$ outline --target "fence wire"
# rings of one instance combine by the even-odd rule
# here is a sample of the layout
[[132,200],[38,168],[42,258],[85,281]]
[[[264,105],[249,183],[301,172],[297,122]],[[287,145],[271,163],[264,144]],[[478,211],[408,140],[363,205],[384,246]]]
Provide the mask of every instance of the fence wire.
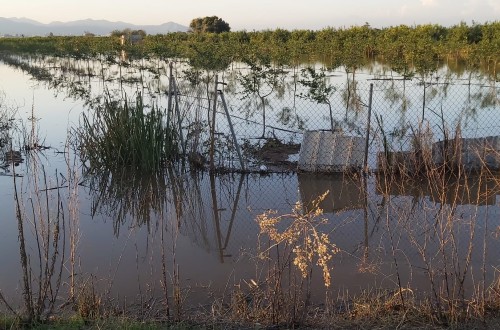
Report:
[[[189,85],[179,86],[178,97],[189,150],[205,157],[209,155],[212,121],[216,124],[213,132],[217,167],[230,168],[242,168],[238,159],[236,144],[243,149],[244,167],[253,168],[262,164],[275,165],[286,160],[305,164],[303,169],[315,171],[342,171],[349,167],[362,168],[366,156],[368,169],[378,170],[380,166],[377,155],[381,153],[411,152],[424,134],[427,143],[434,145],[441,141],[455,139],[483,139],[499,135],[500,121],[499,112],[500,108],[499,87],[462,81],[448,82],[413,80],[391,80],[383,79],[332,83],[333,92],[320,103],[303,96],[307,93],[304,86],[289,84],[280,91],[260,91],[246,94],[234,87],[220,84],[215,108],[215,87],[212,81],[193,87]],[[287,150],[284,146],[300,145],[301,153],[298,148]],[[275,147],[275,157],[268,157]],[[225,107],[221,100],[222,96],[225,101]],[[234,136],[230,133],[233,126]]]

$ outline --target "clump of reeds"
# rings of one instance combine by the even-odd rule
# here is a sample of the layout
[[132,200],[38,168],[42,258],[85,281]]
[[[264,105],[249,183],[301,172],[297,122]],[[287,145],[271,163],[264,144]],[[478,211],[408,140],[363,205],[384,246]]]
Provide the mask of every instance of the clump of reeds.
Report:
[[413,177],[416,175],[425,175],[432,167],[433,160],[432,155],[432,145],[433,133],[430,128],[428,123],[420,123],[417,128],[410,127],[412,133],[408,138],[408,142],[410,146],[409,150],[405,151],[399,150],[393,150],[388,141],[387,136],[383,128],[383,123],[382,118],[376,117],[382,136],[382,141],[383,151],[378,154],[378,166],[379,170],[387,174],[392,174],[409,175]]
[[166,176],[172,176],[171,163],[178,155],[178,125],[173,125],[167,113],[154,105],[150,107],[145,105],[140,93],[135,100],[125,99],[115,100],[108,94],[103,103],[89,114],[83,114],[82,123],[76,134],[76,144],[83,162],[84,179],[90,188],[93,201],[92,214],[102,212],[112,215],[116,234],[118,234],[120,225],[124,223],[128,216],[132,216],[137,225],[149,224],[150,212],[161,212],[165,202],[166,186]]
[[0,91],[0,151],[5,152],[9,145],[11,140],[10,134],[10,130],[12,129],[14,121],[14,117],[15,111],[11,109],[5,104],[3,95]]
[[114,100],[108,95],[104,103],[89,115],[83,115],[82,124],[78,132],[79,145],[82,159],[87,162],[93,170],[99,171],[103,169],[116,168],[126,169],[143,173],[153,173],[163,166],[165,162],[176,157],[178,153],[177,134],[175,130],[169,123],[165,112],[153,105],[150,110],[145,106],[141,94],[136,98],[135,102],[126,99],[122,100]]
[[79,285],[77,291],[78,293],[75,300],[75,308],[79,316],[86,320],[91,319],[95,319],[102,315],[102,311],[103,307],[102,299],[100,295],[96,290],[93,275],[90,278]]

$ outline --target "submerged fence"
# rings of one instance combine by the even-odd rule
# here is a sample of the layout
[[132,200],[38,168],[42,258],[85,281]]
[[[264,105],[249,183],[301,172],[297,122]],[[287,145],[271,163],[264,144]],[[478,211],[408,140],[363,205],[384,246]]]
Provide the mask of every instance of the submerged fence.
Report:
[[[465,278],[472,277],[474,293],[479,279],[478,292],[492,284],[495,289],[498,283],[499,217],[498,198],[500,187],[498,175],[492,179],[479,176],[431,177],[427,180],[404,180],[381,173],[371,176],[352,175],[266,174],[270,171],[293,171],[302,166],[303,172],[342,171],[353,169],[383,170],[395,163],[413,173],[419,157],[428,156],[437,163],[450,161],[461,164],[497,166],[499,150],[499,88],[492,82],[427,79],[399,80],[395,79],[363,80],[349,76],[322,78],[326,85],[304,85],[294,78],[277,85],[260,84],[250,79],[244,89],[237,76],[206,76],[190,80],[186,72],[167,80],[163,71],[154,92],[154,104],[166,110],[167,120],[180,134],[181,151],[195,164],[230,171],[259,171],[265,174],[220,175],[212,172],[169,169],[151,177],[123,167],[110,175],[110,171],[95,171],[95,184],[89,184],[93,210],[112,218],[116,236],[129,215],[134,221],[129,228],[152,224],[156,217],[161,220],[151,230],[164,229],[164,219],[171,219],[180,233],[205,250],[214,252],[217,262],[236,261],[242,252],[254,248],[260,231],[256,217],[270,209],[287,215],[299,200],[306,210],[311,201],[329,191],[329,195],[318,205],[330,221],[320,225],[340,250],[336,263],[334,284],[346,288],[380,282],[389,290],[413,287],[413,275],[428,277],[430,290],[445,305],[461,297],[460,306],[469,306],[463,293]],[[113,80],[109,84],[128,80],[142,91],[155,87],[140,76],[124,76]],[[89,87],[94,79],[103,85],[92,84],[92,92],[105,90],[106,70],[102,70],[102,77],[88,75]],[[76,84],[79,97],[91,97],[81,84]],[[153,253],[138,259],[136,246],[135,260],[153,260]],[[361,278],[353,274],[372,272],[374,276]],[[399,282],[399,274],[410,274],[409,279]],[[156,240],[164,247],[163,235]],[[206,254],[195,253],[203,260]],[[443,275],[452,281],[443,282]],[[357,277],[361,282],[349,282]]]
[[[324,98],[314,98],[302,87],[292,81],[282,90],[255,90],[250,93],[238,90],[231,81],[217,82],[214,77],[195,88],[177,83],[175,93],[179,108],[179,116],[186,138],[185,144],[188,152],[202,155],[213,167],[249,170],[263,168],[278,169],[272,166],[298,162],[299,170],[327,172],[355,169],[379,170],[390,160],[405,159],[425,148],[429,149],[435,159],[439,163],[439,148],[448,141],[460,141],[462,153],[478,153],[477,147],[488,154],[488,164],[498,170],[500,162],[495,152],[500,150],[500,146],[494,137],[500,136],[500,87],[475,81],[447,81],[414,79],[410,80],[398,79],[345,80],[331,83],[332,92]],[[476,149],[467,148],[474,145]]]
[[43,59],[10,56],[1,59],[6,63],[29,73],[37,80],[45,82],[53,89],[67,88],[70,96],[84,99],[90,105],[112,89],[127,89],[132,93],[141,91],[143,95],[151,95],[153,105],[167,110],[169,120],[174,118],[174,129],[179,133],[180,151],[196,164],[218,169],[242,171],[267,170],[343,171],[349,169],[378,170],[394,163],[408,167],[417,153],[428,152],[437,164],[452,154],[461,154],[460,158],[453,161],[474,167],[481,163],[499,169],[500,160],[496,155],[500,148],[496,138],[499,134],[500,88],[494,80],[489,80],[474,73],[455,75],[443,69],[423,77],[394,77],[375,65],[371,68],[372,72],[330,72],[318,68],[300,67],[281,69],[270,67],[250,68],[240,63],[231,64],[231,69],[217,75],[212,72],[197,70],[181,62],[168,62],[160,59],[133,61],[83,60],[54,57]]

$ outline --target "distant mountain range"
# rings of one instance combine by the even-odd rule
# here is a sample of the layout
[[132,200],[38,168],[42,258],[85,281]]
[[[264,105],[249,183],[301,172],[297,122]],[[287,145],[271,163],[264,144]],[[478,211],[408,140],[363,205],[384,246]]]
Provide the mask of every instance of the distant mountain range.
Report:
[[47,24],[42,23],[26,18],[4,18],[0,17],[0,36],[45,36],[50,34],[71,36],[72,35],[83,35],[87,32],[97,35],[108,35],[114,30],[122,30],[128,28],[134,30],[144,30],[148,34],[164,34],[170,32],[183,32],[188,30],[188,27],[172,22],[165,23],[160,25],[136,25],[124,22],[113,22],[105,20],[96,20],[90,19],[66,22],[54,22]]

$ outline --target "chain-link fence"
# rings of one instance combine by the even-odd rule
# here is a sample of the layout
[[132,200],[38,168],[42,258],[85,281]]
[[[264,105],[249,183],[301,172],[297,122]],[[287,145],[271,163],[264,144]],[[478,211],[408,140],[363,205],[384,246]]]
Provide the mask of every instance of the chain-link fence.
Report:
[[453,161],[473,167],[483,164],[495,169],[500,168],[496,153],[500,148],[498,139],[500,122],[497,113],[500,109],[499,87],[492,81],[473,73],[456,75],[442,69],[427,77],[404,78],[381,74],[375,65],[372,69],[374,74],[364,71],[354,73],[323,71],[317,68],[296,67],[285,70],[262,66],[258,71],[237,63],[216,78],[214,73],[196,70],[181,62],[169,63],[158,60],[143,60],[135,62],[55,58],[37,59],[12,56],[2,58],[5,63],[24,70],[56,90],[67,87],[69,96],[83,98],[90,106],[115,89],[120,89],[119,95],[132,95],[140,91],[144,97],[151,95],[153,104],[168,109],[169,118],[176,118],[175,129],[179,131],[182,149],[194,164],[222,169],[251,171],[263,168],[270,170],[341,171],[366,167],[370,170],[378,170],[394,163],[408,167],[404,162],[414,162],[414,154],[428,149],[435,163],[441,163],[457,152],[462,157]]
[[[437,79],[430,80],[376,79],[360,81],[354,80],[331,83],[332,91],[322,99],[314,99],[304,85],[293,81],[283,85],[282,90],[276,90],[267,86],[247,92],[234,81],[217,85],[217,103],[214,107],[215,78],[198,86],[180,86],[176,98],[180,108],[179,116],[183,121],[188,149],[208,158],[213,148],[215,167],[238,169],[253,169],[263,164],[268,168],[297,162],[300,170],[325,172],[342,171],[351,168],[377,170],[386,165],[381,154],[392,159],[408,158],[411,153],[426,147],[432,150],[434,161],[439,162],[438,150],[443,142],[460,139],[464,154],[477,152],[477,148],[489,149],[480,151],[488,154],[487,164],[498,170],[500,163],[494,152],[500,150],[500,145],[494,137],[499,135],[500,121],[497,114],[500,109],[499,87],[492,84],[481,84],[476,81],[457,81],[441,82]],[[473,144],[476,150],[467,150]]]
[[[260,230],[256,217],[271,209],[280,214],[288,214],[301,202],[306,212],[312,201],[329,192],[319,206],[325,219],[317,229],[329,236],[340,252],[332,261],[335,288],[356,288],[377,285],[391,290],[399,284],[413,289],[420,284],[441,293],[446,291],[441,276],[456,276],[459,290],[463,289],[465,275],[481,280],[484,288],[497,278],[499,213],[498,200],[500,188],[498,174],[493,180],[479,176],[432,177],[427,180],[409,180],[382,175],[389,165],[414,170],[422,159],[438,164],[450,160],[474,167],[479,164],[494,169],[498,166],[500,120],[497,113],[500,109],[499,88],[492,82],[431,79],[360,79],[358,75],[324,77],[325,85],[315,85],[289,75],[277,84],[260,84],[252,79],[244,87],[237,71],[220,76],[216,85],[214,75],[194,77],[187,71],[170,80],[164,66],[153,83],[132,67],[101,67],[102,63],[95,63],[96,72],[85,76],[90,90],[85,90],[81,77],[61,70],[58,80],[51,80],[50,88],[69,85],[78,97],[88,97],[90,106],[93,93],[103,95],[109,85],[125,86],[127,81],[145,97],[148,88],[154,96],[154,104],[164,110],[181,134],[182,149],[193,164],[204,167],[208,164],[231,173],[180,170],[169,177],[152,177],[149,181],[125,168],[121,180],[111,180],[102,174],[101,183],[89,188],[91,196],[105,205],[104,219],[120,220],[119,212],[136,219],[130,227],[146,226],[157,219],[171,218],[181,234],[190,240],[185,246],[186,264],[196,264],[196,272],[182,274],[195,280],[219,281],[235,275],[229,273],[221,275],[219,263],[231,264],[256,253]],[[345,170],[365,168],[382,173],[365,176]],[[98,246],[99,235],[91,232],[88,246]],[[200,249],[209,253],[218,262],[210,263]],[[109,246],[109,237],[102,237],[103,246]],[[338,174],[301,173],[342,171]],[[158,225],[149,227],[152,232],[161,232]],[[426,286],[423,277],[429,277],[433,285]],[[253,269],[241,278],[253,278]],[[52,70],[63,64],[46,65]],[[93,225],[90,217],[82,224]],[[299,173],[272,173],[298,170]],[[324,287],[320,286],[318,291],[324,295]],[[455,297],[444,296],[448,302]]]

